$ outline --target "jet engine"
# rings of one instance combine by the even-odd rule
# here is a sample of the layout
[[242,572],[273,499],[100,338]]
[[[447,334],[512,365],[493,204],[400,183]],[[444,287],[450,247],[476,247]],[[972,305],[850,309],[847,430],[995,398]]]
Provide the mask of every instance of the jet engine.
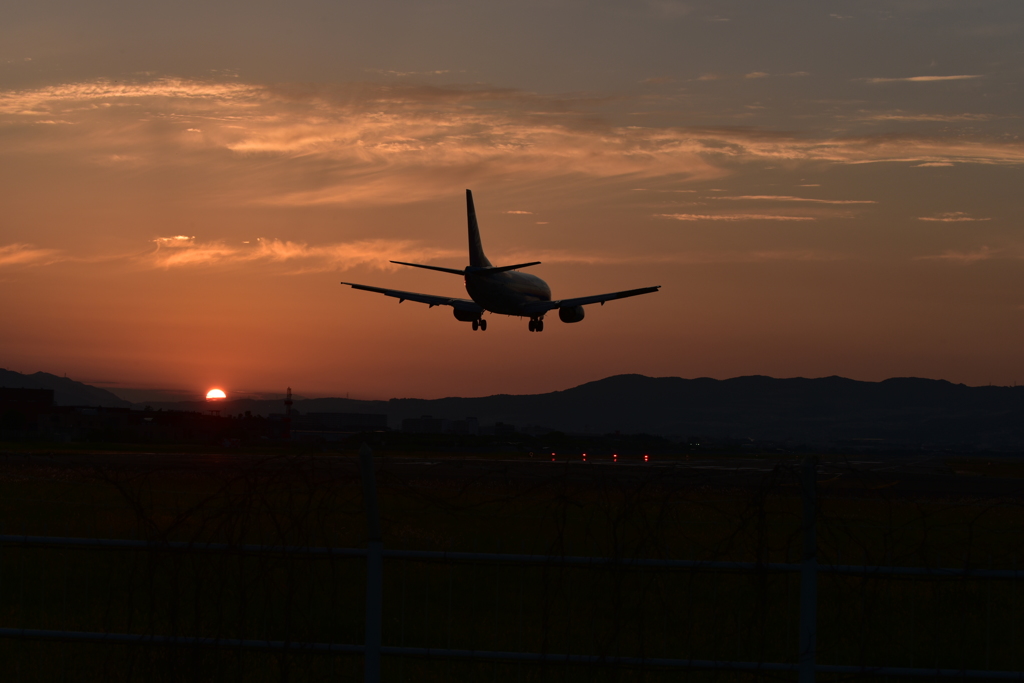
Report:
[[581,304],[580,306],[564,307],[559,308],[559,317],[562,322],[569,323],[573,323],[582,321],[585,315],[584,308]]
[[458,320],[464,322],[470,322],[479,318],[480,317],[480,313],[472,311],[464,311],[457,308],[453,308],[454,317]]

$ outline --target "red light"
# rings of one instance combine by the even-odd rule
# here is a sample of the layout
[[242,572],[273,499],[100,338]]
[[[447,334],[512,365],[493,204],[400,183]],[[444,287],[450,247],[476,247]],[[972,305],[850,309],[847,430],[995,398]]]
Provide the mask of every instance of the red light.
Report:
[[583,453],[582,455],[582,459],[585,463],[587,457],[586,453]]
[[647,462],[649,461],[649,455],[645,454],[644,457],[644,461]]
[[613,454],[613,462],[617,462],[617,454]]

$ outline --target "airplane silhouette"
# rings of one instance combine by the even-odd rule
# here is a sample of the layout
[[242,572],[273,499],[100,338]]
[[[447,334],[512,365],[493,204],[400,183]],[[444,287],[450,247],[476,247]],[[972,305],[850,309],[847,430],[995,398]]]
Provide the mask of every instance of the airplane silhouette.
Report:
[[543,317],[548,312],[557,308],[560,320],[569,324],[584,320],[584,306],[658,291],[661,286],[655,286],[597,295],[552,301],[550,288],[541,278],[515,270],[540,264],[536,262],[494,267],[483,252],[471,190],[466,190],[467,201],[470,265],[461,270],[429,265],[391,261],[392,263],[445,272],[464,276],[466,288],[471,300],[403,291],[345,282],[340,283],[355,289],[379,293],[399,299],[399,303],[408,300],[427,304],[431,307],[442,305],[452,306],[455,319],[465,322],[471,322],[473,330],[486,330],[487,322],[483,317],[485,312],[530,318],[528,330],[540,332],[544,329]]

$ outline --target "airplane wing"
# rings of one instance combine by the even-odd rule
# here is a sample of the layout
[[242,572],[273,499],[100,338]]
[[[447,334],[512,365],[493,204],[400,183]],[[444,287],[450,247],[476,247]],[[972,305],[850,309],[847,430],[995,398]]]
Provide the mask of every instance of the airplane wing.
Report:
[[528,314],[540,314],[558,308],[565,308],[598,303],[603,304],[607,301],[635,296],[659,291],[660,286],[649,287],[597,295],[552,301],[536,302],[531,303],[524,307],[524,312]]
[[410,292],[351,283],[341,282],[341,284],[350,286],[355,289],[379,293],[389,297],[398,298],[400,303],[406,300],[427,304],[431,307],[443,305],[451,306],[457,310],[482,314],[484,309],[471,300]]

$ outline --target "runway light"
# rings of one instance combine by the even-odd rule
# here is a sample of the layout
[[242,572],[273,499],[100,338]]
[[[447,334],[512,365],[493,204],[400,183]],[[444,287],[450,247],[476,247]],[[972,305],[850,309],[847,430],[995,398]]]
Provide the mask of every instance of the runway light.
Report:
[[645,454],[644,457],[644,462],[648,462],[649,460],[649,455]]
[[617,458],[618,458],[617,454],[613,454],[613,462],[617,462]]
[[585,462],[586,462],[587,455],[588,454],[584,453],[582,455],[582,461]]

